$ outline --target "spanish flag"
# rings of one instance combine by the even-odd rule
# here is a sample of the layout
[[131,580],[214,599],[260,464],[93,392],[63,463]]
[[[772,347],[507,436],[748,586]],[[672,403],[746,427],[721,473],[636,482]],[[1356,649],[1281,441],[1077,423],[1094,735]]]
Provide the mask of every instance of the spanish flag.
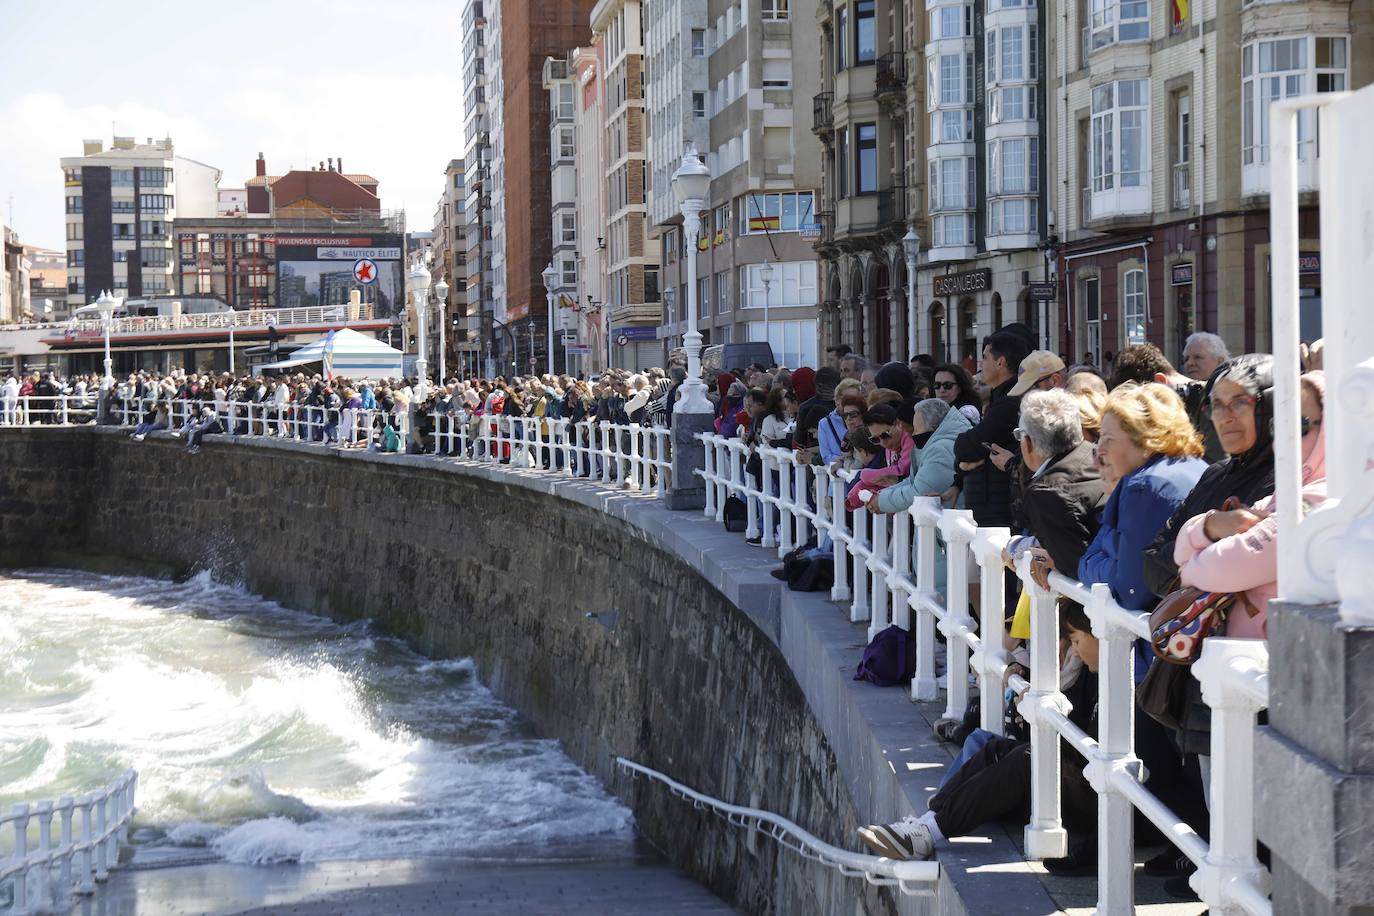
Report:
[[707,251],[710,246],[710,240],[704,235],[698,240],[697,247],[699,251]]
[[749,219],[749,228],[751,232],[776,231],[780,230],[780,217],[775,215],[773,216],[754,216]]
[[559,299],[559,304],[560,308],[571,308],[575,310],[577,309],[577,304],[576,300],[566,294],[560,294]]
[[718,246],[724,244],[726,240],[726,235],[724,230],[717,230],[713,240],[713,246]]
[[1189,19],[1189,0],[1172,0],[1171,6],[1172,16],[1172,30],[1177,33]]

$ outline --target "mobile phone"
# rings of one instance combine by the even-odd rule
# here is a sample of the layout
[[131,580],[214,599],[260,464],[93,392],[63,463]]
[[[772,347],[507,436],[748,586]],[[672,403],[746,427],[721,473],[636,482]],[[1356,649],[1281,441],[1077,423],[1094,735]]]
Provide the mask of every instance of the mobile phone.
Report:
[[993,448],[993,443],[985,442],[979,443],[984,449],[990,453]]

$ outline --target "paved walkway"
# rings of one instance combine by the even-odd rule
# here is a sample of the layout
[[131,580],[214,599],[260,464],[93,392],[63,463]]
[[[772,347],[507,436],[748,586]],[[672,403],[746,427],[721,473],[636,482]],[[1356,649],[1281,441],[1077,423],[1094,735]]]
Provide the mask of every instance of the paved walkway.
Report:
[[398,914],[565,914],[569,916],[668,916],[734,913],[730,907],[679,871],[664,865],[624,861],[518,865],[474,863],[435,859],[260,866],[212,864],[157,869],[116,871],[92,901],[92,908],[105,916],[226,916],[230,914],[290,914],[294,916],[394,916]]

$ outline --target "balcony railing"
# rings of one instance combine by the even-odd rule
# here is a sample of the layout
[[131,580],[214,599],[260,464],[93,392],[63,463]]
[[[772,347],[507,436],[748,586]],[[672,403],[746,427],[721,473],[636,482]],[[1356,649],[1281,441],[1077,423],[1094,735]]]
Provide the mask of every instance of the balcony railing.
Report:
[[892,188],[881,192],[878,198],[878,221],[881,227],[905,223],[907,205],[905,185],[896,185]]
[[903,93],[907,82],[907,73],[905,53],[897,51],[893,51],[881,56],[876,60],[875,83],[874,97],[881,97],[891,93]]
[[1092,191],[1090,187],[1086,187],[1081,190],[1080,197],[1080,206],[1079,221],[1080,227],[1086,227],[1092,218]]
[[816,214],[821,227],[820,236],[820,242],[825,245],[834,241],[836,223],[836,214],[832,211],[823,211]]
[[834,94],[830,92],[825,92],[814,96],[813,109],[814,115],[813,132],[819,134],[831,132],[833,127],[833,115],[832,110]]
[[1187,210],[1191,208],[1191,162],[1178,163],[1173,166],[1172,191],[1173,210]]

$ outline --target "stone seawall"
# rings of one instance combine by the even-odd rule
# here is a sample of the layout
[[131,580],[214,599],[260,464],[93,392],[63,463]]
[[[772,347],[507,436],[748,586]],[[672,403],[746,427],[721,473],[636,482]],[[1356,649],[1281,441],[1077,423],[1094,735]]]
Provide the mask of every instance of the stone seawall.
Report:
[[892,896],[818,866],[674,798],[657,786],[631,780],[613,765],[616,755],[629,757],[713,796],[781,813],[828,842],[853,848],[855,804],[832,747],[779,645],[780,599],[776,587],[740,584],[725,571],[759,564],[738,549],[722,559],[680,529],[691,513],[669,513],[650,499],[606,494],[589,484],[417,457],[330,453],[286,443],[237,444],[213,440],[195,457],[167,439],[136,444],[117,432],[86,429],[0,430],[0,562],[10,566],[70,562],[77,554],[134,570],[153,566],[185,572],[203,568],[285,605],[342,619],[369,617],[432,656],[473,656],[483,680],[632,806],[642,832],[673,861],[744,912],[786,914],[895,912]]

